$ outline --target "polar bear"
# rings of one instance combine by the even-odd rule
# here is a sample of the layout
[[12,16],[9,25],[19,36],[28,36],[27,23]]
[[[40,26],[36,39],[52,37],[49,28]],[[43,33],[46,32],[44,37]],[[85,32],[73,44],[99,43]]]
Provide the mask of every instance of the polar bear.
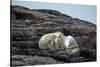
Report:
[[65,45],[68,53],[71,54],[77,54],[78,55],[80,51],[79,47],[74,37],[73,37],[69,35],[69,37],[68,35],[65,39]]
[[63,33],[59,32],[54,32],[56,33],[50,33],[42,36],[39,41],[39,48],[42,49],[53,49],[64,48],[65,47],[64,42],[64,40],[63,35],[64,37]]
[[65,49],[66,53],[69,54],[74,54],[79,53],[79,47],[74,37],[70,36],[64,36],[64,34],[60,32],[54,32],[56,33],[51,33],[43,35],[40,39],[39,42],[39,48],[42,49],[49,49],[53,50],[58,49]]

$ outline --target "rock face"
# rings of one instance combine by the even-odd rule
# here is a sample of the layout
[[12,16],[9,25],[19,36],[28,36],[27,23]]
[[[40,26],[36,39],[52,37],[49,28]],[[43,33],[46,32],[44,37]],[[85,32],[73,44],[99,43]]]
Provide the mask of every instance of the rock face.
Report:
[[[45,58],[47,58],[55,63],[62,63],[79,62],[96,61],[96,25],[91,23],[87,21],[81,20],[76,18],[72,18],[71,16],[66,15],[54,10],[42,9],[30,9],[25,7],[19,6],[11,6],[11,57],[12,63],[10,64],[14,66],[21,65],[30,65],[45,64],[53,63],[49,61],[47,62],[48,61],[44,61],[48,59]],[[48,33],[57,32],[55,31],[59,31],[62,32],[65,36],[70,35],[74,36],[79,45],[80,49],[81,49],[80,54],[80,56],[76,58],[77,57],[66,55],[63,52],[57,51],[56,52],[54,51],[40,50],[38,46],[38,42],[41,36]],[[23,55],[23,57],[26,56],[31,55],[33,59],[34,63],[31,63],[30,57],[29,59],[24,59],[26,60],[24,61],[20,61],[15,59],[13,61],[12,57],[17,55]],[[37,62],[39,61],[35,61],[38,63],[36,64],[34,60],[35,59],[38,57],[40,57],[40,59],[44,59],[43,61]],[[58,54],[61,53],[63,54]],[[51,54],[52,52],[52,56]],[[88,54],[90,55],[87,55]],[[27,63],[26,61],[27,60]]]

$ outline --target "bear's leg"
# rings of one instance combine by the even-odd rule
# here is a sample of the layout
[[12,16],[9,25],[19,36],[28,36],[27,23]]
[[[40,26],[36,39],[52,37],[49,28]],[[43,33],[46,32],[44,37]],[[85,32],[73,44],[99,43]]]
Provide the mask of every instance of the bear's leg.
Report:
[[48,46],[51,50],[55,50],[55,45],[54,40],[51,40],[48,45]]

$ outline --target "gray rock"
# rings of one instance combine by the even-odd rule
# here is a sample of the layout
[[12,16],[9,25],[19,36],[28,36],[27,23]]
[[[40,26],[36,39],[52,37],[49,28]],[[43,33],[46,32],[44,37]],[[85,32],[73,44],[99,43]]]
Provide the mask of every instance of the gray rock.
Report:
[[31,56],[27,58],[22,59],[29,64],[33,65],[44,64],[54,64],[61,63],[63,62],[59,62],[49,57],[43,57],[35,56]]
[[12,60],[11,62],[11,66],[19,66],[28,65],[26,62],[22,61]]

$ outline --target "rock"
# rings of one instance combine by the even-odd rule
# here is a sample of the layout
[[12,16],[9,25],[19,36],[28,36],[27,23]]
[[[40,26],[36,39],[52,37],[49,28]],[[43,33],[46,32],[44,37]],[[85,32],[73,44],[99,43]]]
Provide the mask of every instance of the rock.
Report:
[[27,58],[27,56],[23,55],[15,55],[10,57],[12,58],[10,59],[15,60],[21,60],[25,58]]
[[69,62],[72,63],[83,62],[85,62],[89,60],[83,57],[72,57],[74,58],[70,58]]
[[80,54],[81,52],[81,56],[88,58],[91,58],[96,59],[96,50],[89,48],[82,48]]
[[33,65],[42,64],[54,64],[61,63],[63,62],[59,62],[49,57],[44,57],[34,56],[30,56],[30,57],[23,59],[23,60],[29,64]]
[[14,55],[12,56],[11,57],[11,66],[18,66],[29,65],[27,63],[22,60],[25,58],[27,58],[27,56],[23,55]]
[[12,30],[14,32],[10,32],[13,34],[12,37],[13,42],[15,40],[16,41],[20,41],[33,40],[37,38],[38,37],[33,37],[38,35],[35,33],[37,33],[35,29],[34,31],[34,28],[28,27],[23,28],[17,27],[13,27]]
[[22,61],[13,60],[15,61],[13,61],[12,59],[11,64],[11,66],[21,66],[26,65],[28,64]]
[[12,41],[12,47],[23,48],[23,49],[28,48],[38,48],[38,46],[37,42],[31,40],[29,41]]

